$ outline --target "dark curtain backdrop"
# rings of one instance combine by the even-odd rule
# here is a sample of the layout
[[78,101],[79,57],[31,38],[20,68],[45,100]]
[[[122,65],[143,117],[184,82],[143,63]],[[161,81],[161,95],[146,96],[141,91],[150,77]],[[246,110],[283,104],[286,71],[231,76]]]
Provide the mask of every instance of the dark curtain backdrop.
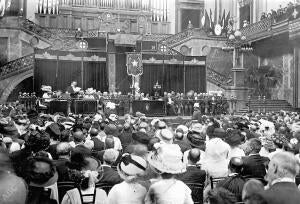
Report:
[[205,66],[193,65],[186,65],[186,91],[193,90],[199,93],[202,93],[206,92],[206,68]]
[[116,53],[116,90],[120,91],[125,94],[131,92],[130,88],[132,81],[132,77],[127,74],[126,59],[126,53]]
[[[57,62],[56,60],[43,60],[37,59],[36,64],[34,76],[35,90],[37,93],[41,93],[40,91],[41,85],[48,85],[52,86],[53,90],[61,89],[61,90],[65,91],[72,81],[77,81],[79,87],[86,89],[92,87],[103,92],[103,91],[107,91],[108,87],[107,79],[106,66],[106,62],[84,62],[84,85],[81,84],[81,61],[63,61],[61,60]],[[58,65],[57,74],[56,78],[56,68]]]
[[[183,81],[184,73],[184,69],[182,64],[165,64],[163,72],[163,64],[143,64],[144,71],[141,77],[141,92],[148,93],[153,93],[153,87],[157,80],[159,84],[162,85],[162,91],[166,91],[168,92],[172,91],[179,92],[183,92],[183,87],[184,79]],[[206,92],[206,71],[205,66],[194,66],[186,65],[186,91],[193,90],[199,92]]]
[[159,64],[144,64],[143,66],[143,70],[144,70],[143,74],[141,77],[141,91],[145,93],[152,93],[154,84],[158,81],[158,83],[162,86],[162,90],[165,91],[171,91],[182,92],[183,90],[183,65],[177,64],[179,65],[173,65],[165,64],[163,69],[163,65]]

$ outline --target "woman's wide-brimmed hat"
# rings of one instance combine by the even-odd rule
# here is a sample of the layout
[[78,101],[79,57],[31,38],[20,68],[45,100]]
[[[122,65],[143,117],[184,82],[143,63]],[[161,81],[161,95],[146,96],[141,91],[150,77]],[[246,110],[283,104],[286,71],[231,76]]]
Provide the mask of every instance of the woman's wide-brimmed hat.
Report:
[[145,173],[147,166],[147,161],[143,158],[142,157],[126,153],[124,153],[117,167],[118,172],[121,178],[125,179],[123,180],[131,179],[135,178],[139,176],[143,176]]
[[186,166],[183,162],[182,157],[183,159],[183,155],[180,148],[177,144],[167,144],[157,143],[153,147],[157,150],[153,152],[151,152],[148,156],[148,161],[151,166],[162,173],[178,174],[183,173],[186,171]]

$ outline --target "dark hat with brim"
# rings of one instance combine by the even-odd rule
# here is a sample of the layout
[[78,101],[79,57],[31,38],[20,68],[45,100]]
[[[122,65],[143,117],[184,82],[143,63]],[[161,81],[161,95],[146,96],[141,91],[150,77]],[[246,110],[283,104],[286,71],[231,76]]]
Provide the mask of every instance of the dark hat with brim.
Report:
[[226,137],[226,133],[224,129],[220,128],[215,128],[213,132],[213,137],[217,138],[221,138],[222,139]]
[[206,137],[205,135],[201,133],[202,134],[196,133],[190,132],[189,134],[188,132],[187,138],[189,143],[192,147],[196,147],[198,148],[202,147],[205,143]]
[[236,146],[240,144],[241,144],[242,140],[242,136],[240,132],[241,131],[236,130],[232,130],[234,131],[231,131],[225,139],[225,142],[229,144],[231,146]]
[[149,142],[151,138],[148,134],[147,134],[143,132],[139,131],[132,134],[133,141],[134,140],[139,143],[143,144],[148,145]]

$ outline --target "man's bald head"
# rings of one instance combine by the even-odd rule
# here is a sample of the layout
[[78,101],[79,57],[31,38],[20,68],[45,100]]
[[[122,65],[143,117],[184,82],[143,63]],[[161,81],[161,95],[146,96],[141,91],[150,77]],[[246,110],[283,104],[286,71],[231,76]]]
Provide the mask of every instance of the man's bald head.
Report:
[[60,156],[65,155],[69,155],[71,150],[71,145],[67,142],[62,142],[58,144],[56,148],[57,155]]
[[81,131],[76,131],[74,134],[73,132],[74,142],[81,143],[79,142],[84,142],[85,138],[84,133]]
[[200,159],[200,157],[201,153],[199,149],[195,148],[194,148],[190,150],[188,155],[188,159],[191,164],[196,164]]
[[98,130],[95,128],[91,128],[90,132],[90,136],[93,137],[97,136],[98,134]]

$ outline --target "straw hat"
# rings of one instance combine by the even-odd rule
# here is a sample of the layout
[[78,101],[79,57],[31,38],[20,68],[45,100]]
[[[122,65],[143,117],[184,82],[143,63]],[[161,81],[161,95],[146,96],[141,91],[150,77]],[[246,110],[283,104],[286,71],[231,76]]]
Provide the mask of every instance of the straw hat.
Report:
[[118,172],[121,178],[126,179],[124,180],[132,179],[138,176],[143,176],[145,173],[147,166],[147,161],[144,159],[142,157],[126,153],[124,153],[117,167]]
[[159,134],[157,134],[158,138],[165,143],[171,144],[173,142],[173,138],[174,136],[172,132],[168,129],[161,129],[163,130],[159,130]]
[[148,161],[151,166],[163,173],[177,174],[184,173],[186,170],[186,166],[183,162],[182,157],[183,159],[183,155],[179,146],[180,145],[174,144],[166,144],[156,143],[153,147],[157,149],[155,150],[157,151],[149,153],[148,157]]

